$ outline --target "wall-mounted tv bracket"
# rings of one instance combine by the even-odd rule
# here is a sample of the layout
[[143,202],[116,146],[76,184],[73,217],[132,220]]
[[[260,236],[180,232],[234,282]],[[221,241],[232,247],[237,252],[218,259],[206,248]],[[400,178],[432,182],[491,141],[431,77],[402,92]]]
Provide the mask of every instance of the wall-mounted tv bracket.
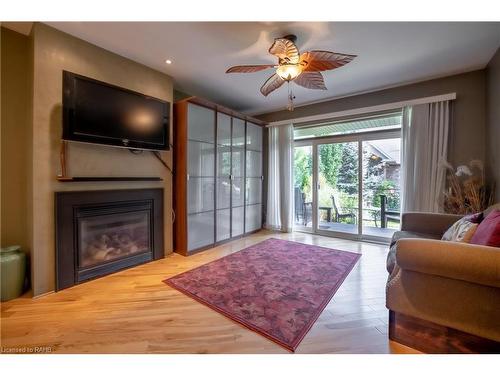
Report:
[[[163,160],[159,152],[157,151],[152,151],[153,155],[160,161],[169,172],[173,175],[174,173],[171,167],[169,167],[167,163]],[[173,145],[171,144],[170,143],[170,147],[171,151],[173,149]]]

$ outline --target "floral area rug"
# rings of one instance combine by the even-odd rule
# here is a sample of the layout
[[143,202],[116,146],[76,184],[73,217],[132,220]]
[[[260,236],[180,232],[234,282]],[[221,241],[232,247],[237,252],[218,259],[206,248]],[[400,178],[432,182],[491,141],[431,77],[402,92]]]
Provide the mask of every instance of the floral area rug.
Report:
[[271,238],[237,252],[165,280],[166,284],[189,296],[291,351],[295,350],[361,256],[360,254],[289,241]]

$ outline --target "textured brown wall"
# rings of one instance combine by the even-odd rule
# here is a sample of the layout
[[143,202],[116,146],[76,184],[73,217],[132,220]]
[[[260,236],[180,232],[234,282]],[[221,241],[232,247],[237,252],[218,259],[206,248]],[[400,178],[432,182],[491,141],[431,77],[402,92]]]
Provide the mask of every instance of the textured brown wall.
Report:
[[491,179],[496,182],[496,202],[500,202],[500,49],[499,49],[488,64],[487,69],[487,156],[488,175]]
[[30,249],[28,218],[28,172],[29,152],[27,152],[29,139],[30,120],[28,108],[30,101],[29,65],[30,49],[30,42],[28,37],[2,27],[1,34],[1,134],[1,246],[21,245],[24,251],[29,253]]
[[[165,188],[165,254],[172,252],[172,179],[167,170],[148,152],[135,156],[125,149],[73,143],[69,145],[69,174],[83,176],[87,175],[106,176],[158,176],[164,178],[164,182],[68,183],[59,183],[55,177],[60,172],[59,163],[60,139],[62,132],[61,108],[62,104],[62,71],[66,70],[87,76],[136,91],[171,102],[173,98],[172,79],[168,76],[37,22],[32,30],[33,56],[33,140],[32,144],[33,156],[32,190],[33,210],[33,287],[35,296],[55,289],[54,192],[72,190],[95,190],[161,187]],[[166,152],[163,157],[172,165],[172,152]]]
[[473,72],[446,77],[378,91],[305,106],[296,108],[294,112],[282,111],[270,113],[259,116],[259,118],[269,122],[358,108],[366,107],[424,97],[456,92],[457,96],[455,103],[455,120],[451,135],[449,159],[452,163],[459,164],[475,159],[485,160],[486,102],[486,74],[485,69]]

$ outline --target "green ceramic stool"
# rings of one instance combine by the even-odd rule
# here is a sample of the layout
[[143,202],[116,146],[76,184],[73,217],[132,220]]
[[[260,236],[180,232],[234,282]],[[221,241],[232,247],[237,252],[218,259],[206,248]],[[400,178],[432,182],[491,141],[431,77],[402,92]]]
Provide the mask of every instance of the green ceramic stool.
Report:
[[1,266],[0,270],[1,280],[1,301],[7,301],[22,295],[26,274],[26,255],[21,250],[21,246],[10,246],[0,249],[0,258]]

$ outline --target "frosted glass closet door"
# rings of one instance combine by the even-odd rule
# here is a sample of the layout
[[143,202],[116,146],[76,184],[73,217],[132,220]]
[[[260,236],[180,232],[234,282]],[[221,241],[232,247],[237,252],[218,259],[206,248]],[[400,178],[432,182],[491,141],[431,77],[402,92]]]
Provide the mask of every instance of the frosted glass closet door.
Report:
[[215,209],[215,113],[213,110],[193,104],[189,104],[188,109],[188,205],[188,250],[194,250],[201,247],[213,244],[215,240],[215,229],[214,225]]
[[242,120],[237,118],[233,118],[232,131],[232,166],[231,170],[232,178],[231,192],[232,220],[232,227],[231,236],[233,237],[241,235],[244,233],[244,222],[245,188],[244,180],[245,168],[245,122]]
[[246,186],[245,203],[246,207],[245,212],[245,233],[251,232],[261,228],[262,224],[262,127],[251,123],[247,123],[246,140]]
[[217,113],[217,177],[216,222],[216,242],[231,238],[231,204],[231,141],[231,117],[222,113]]

